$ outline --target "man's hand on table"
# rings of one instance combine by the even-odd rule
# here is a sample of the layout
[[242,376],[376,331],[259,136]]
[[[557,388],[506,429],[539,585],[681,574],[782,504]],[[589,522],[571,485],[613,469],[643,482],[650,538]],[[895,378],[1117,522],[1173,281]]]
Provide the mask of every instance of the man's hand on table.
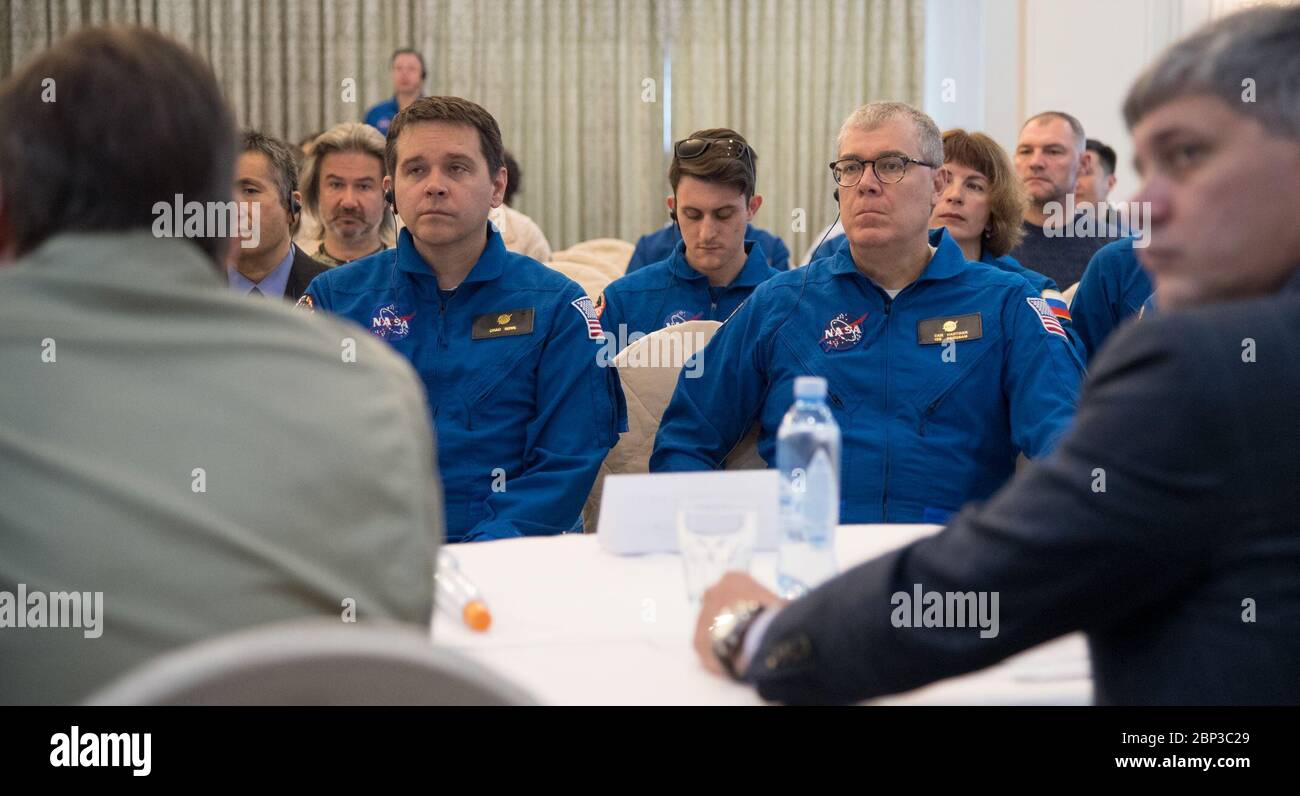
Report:
[[727,573],[715,584],[704,592],[701,599],[700,611],[694,638],[695,649],[704,667],[714,674],[728,676],[713,651],[713,640],[711,630],[715,618],[727,608],[741,602],[752,601],[763,605],[768,612],[787,603],[747,574],[734,571]]

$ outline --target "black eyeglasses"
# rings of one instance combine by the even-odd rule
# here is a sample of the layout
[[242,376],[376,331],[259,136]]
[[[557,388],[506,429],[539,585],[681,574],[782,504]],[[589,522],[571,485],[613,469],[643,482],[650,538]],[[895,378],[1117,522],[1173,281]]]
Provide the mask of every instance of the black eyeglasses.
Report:
[[899,182],[904,178],[908,164],[912,163],[933,168],[938,168],[933,164],[905,156],[891,155],[873,160],[866,160],[854,157],[849,157],[830,163],[829,167],[837,184],[844,188],[857,186],[865,172],[865,168],[869,163],[877,180],[884,184],[891,184]]
[[726,156],[746,160],[749,166],[751,177],[755,174],[752,152],[746,143],[732,139],[688,138],[674,143],[674,152],[676,157],[681,160],[693,159],[702,155],[712,147],[719,147],[723,149]]

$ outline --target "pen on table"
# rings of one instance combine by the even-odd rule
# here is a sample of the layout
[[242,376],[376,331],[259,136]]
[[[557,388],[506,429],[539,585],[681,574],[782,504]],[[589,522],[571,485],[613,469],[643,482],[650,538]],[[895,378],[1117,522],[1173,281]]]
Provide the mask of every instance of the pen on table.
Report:
[[470,629],[481,632],[487,630],[492,620],[490,610],[476,587],[462,572],[454,555],[444,549],[440,549],[435,574],[436,595],[435,600],[438,607],[464,622]]

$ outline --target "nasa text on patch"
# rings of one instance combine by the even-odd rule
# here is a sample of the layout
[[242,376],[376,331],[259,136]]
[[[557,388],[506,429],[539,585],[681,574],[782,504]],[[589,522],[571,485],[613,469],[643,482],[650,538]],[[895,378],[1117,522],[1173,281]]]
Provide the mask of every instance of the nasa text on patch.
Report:
[[965,315],[934,318],[919,321],[917,325],[918,344],[923,345],[941,344],[950,341],[963,341],[980,339],[982,335],[982,313],[974,313]]
[[488,313],[476,316],[472,323],[472,340],[478,340],[528,334],[532,333],[534,325],[534,308],[523,308]]

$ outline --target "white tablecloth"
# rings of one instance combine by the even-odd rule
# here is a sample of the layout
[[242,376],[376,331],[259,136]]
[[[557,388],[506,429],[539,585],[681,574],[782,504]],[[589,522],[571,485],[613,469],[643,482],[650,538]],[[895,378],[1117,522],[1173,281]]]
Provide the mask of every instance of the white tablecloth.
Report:
[[[754,690],[707,673],[698,662],[690,643],[696,615],[687,602],[681,562],[677,555],[616,556],[601,550],[594,535],[566,535],[557,537],[520,539],[453,546],[462,570],[477,585],[492,610],[493,624],[486,633],[475,633],[440,610],[434,613],[434,643],[455,649],[525,689],[545,704],[584,705],[634,705],[761,704]],[[908,693],[877,700],[886,704],[1085,704],[1091,701],[1091,684],[1083,637],[1075,634],[1035,648],[981,672],[937,683]],[[842,570],[937,530],[938,526],[896,525],[842,526],[837,536],[837,557]],[[771,588],[775,578],[775,553],[756,554],[752,574]]]

